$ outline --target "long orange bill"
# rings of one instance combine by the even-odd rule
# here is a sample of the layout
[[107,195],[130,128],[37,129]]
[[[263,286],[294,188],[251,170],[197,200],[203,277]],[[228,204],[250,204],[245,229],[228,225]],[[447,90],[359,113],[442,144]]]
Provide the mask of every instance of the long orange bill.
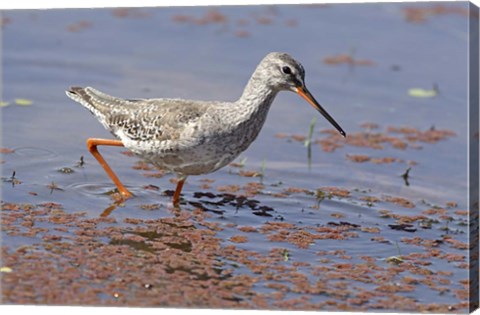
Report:
[[315,99],[311,93],[305,88],[307,87],[297,87],[296,90],[298,94],[306,100],[309,104],[323,115],[340,133],[342,136],[346,137],[346,133],[345,132],[340,126],[327,112]]

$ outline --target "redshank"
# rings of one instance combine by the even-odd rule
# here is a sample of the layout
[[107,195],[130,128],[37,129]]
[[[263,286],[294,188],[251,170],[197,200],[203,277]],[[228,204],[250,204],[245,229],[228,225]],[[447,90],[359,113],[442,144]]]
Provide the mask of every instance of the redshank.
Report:
[[211,173],[230,163],[254,141],[265,122],[270,106],[278,92],[284,90],[296,92],[318,111],[344,136],[347,135],[339,125],[315,99],[305,86],[305,72],[303,66],[288,54],[273,52],[264,57],[255,70],[247,84],[241,97],[236,102],[200,101],[177,99],[122,99],[105,94],[90,87],[72,87],[66,92],[67,96],[83,105],[99,120],[101,124],[119,140],[92,138],[87,139],[88,150],[98,161],[112,180],[124,198],[133,196],[123,185],[99,152],[97,146],[101,145],[114,146],[123,146],[154,166],[177,174],[178,178],[176,189],[173,196],[173,204],[178,206],[182,189],[187,176]]

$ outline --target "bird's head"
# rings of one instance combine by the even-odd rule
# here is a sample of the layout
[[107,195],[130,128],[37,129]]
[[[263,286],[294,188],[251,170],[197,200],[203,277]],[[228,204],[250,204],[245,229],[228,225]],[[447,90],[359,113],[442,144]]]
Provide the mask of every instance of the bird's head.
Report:
[[303,98],[318,111],[344,136],[347,135],[339,125],[315,99],[305,86],[305,71],[301,63],[292,58],[289,54],[273,52],[268,54],[262,61],[256,71],[262,77],[267,79],[266,84],[272,89],[277,91],[286,90],[294,92],[298,94]]

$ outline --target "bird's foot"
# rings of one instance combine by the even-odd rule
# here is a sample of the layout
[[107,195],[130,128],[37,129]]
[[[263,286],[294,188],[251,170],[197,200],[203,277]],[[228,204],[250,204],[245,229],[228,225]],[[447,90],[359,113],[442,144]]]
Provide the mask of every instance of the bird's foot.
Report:
[[134,196],[133,195],[133,194],[127,190],[118,191],[120,192],[120,194],[124,200],[128,199]]

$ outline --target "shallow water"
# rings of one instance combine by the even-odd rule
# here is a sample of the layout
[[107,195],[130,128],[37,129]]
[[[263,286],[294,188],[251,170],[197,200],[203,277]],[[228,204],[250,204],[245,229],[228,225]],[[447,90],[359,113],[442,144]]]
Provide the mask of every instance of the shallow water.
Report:
[[[32,100],[31,106],[11,105],[1,108],[2,122],[1,146],[15,151],[2,155],[2,202],[39,205],[48,202],[58,203],[66,213],[86,212],[86,218],[98,218],[113,202],[110,192],[114,186],[84,146],[87,137],[111,137],[89,112],[66,97],[63,91],[71,85],[92,86],[113,95],[129,98],[168,97],[211,100],[234,100],[241,94],[243,87],[259,60],[269,51],[286,51],[302,62],[306,70],[306,83],[310,90],[348,134],[379,133],[402,138],[403,134],[387,132],[388,127],[410,127],[423,132],[430,129],[451,131],[455,134],[432,144],[414,140],[402,151],[387,143],[379,150],[347,143],[333,152],[325,152],[317,142],[312,145],[312,160],[309,168],[306,149],[301,141],[290,140],[290,135],[307,135],[311,118],[317,114],[298,96],[285,92],[277,97],[260,136],[236,162],[244,161],[243,167],[229,166],[213,174],[189,178],[184,188],[182,211],[191,211],[200,205],[208,215],[207,221],[222,228],[215,231],[223,246],[231,246],[267,257],[272,248],[281,248],[289,253],[284,265],[297,268],[312,284],[321,279],[316,268],[346,262],[357,267],[369,255],[386,271],[391,265],[386,258],[432,251],[428,245],[409,243],[408,238],[418,237],[422,240],[443,240],[432,248],[441,252],[435,256],[419,258],[411,264],[429,263],[431,285],[421,281],[410,291],[394,292],[399,296],[415,299],[414,310],[430,305],[455,306],[453,310],[466,311],[463,280],[468,279],[467,252],[445,241],[451,238],[462,243],[468,243],[467,217],[461,211],[467,209],[467,17],[457,12],[429,16],[421,24],[405,21],[405,4],[340,4],[324,6],[261,6],[205,8],[158,8],[127,11],[81,10],[7,11],[1,14],[11,22],[3,26],[3,101],[13,102],[17,97]],[[120,148],[100,148],[106,159],[135,197],[114,208],[108,216],[115,219],[113,226],[130,229],[129,219],[150,220],[171,216],[170,197],[162,192],[174,189],[170,174],[160,178],[144,176],[155,171],[133,169],[138,159],[121,154]],[[266,306],[239,293],[239,298],[253,308],[376,309],[403,310],[400,305],[389,306],[385,295],[357,304],[352,298],[290,289],[281,298],[269,295],[276,287],[271,283],[288,283],[287,279],[273,280],[259,279],[252,287],[252,291],[267,296]],[[342,240],[332,237],[302,241],[300,245],[291,239],[273,239],[271,231],[248,233],[237,228],[247,226],[260,230],[270,222],[294,224],[289,230],[315,233],[318,227],[350,226],[357,235]],[[3,228],[3,246],[11,253],[24,243],[42,251],[42,232],[31,237],[14,234],[10,228]],[[339,54],[350,54],[353,58],[373,61],[373,66],[328,65],[323,59]],[[374,158],[394,157],[401,161],[388,164],[358,163],[348,160],[347,155],[367,155]],[[398,216],[411,217],[420,215],[427,218],[412,221],[415,233],[388,227],[399,222]],[[440,93],[434,98],[417,98],[407,95],[410,88],[431,89],[436,83]],[[318,117],[312,141],[320,141],[329,135],[320,131],[332,128],[322,117]],[[228,255],[220,260],[235,265],[234,275],[252,274],[252,268],[246,263],[232,262]],[[384,292],[375,284],[345,279],[359,290]],[[225,192],[259,202],[220,202]],[[409,199],[416,206],[409,208],[388,201],[389,196]],[[403,276],[412,276],[410,269],[385,282],[400,285]],[[102,292],[97,300],[83,300],[83,304],[109,304]],[[328,195],[329,187],[347,190],[347,196]],[[251,182],[264,184],[254,194],[244,186]],[[408,187],[401,176],[413,160]],[[260,172],[262,177],[238,176],[241,170]],[[222,18],[217,22],[201,21],[211,12]],[[365,130],[362,123],[376,123],[380,128]],[[341,249],[348,258],[325,253]],[[159,203],[158,209],[147,211],[140,207]],[[465,9],[467,4],[445,4],[450,8]],[[426,219],[437,220],[431,227],[421,227]],[[212,193],[215,198],[199,197],[195,192]],[[247,236],[247,242],[236,242],[232,236]],[[297,304],[287,302],[307,296],[308,300]],[[57,170],[69,167],[75,172],[66,174]],[[318,189],[326,193],[323,200],[318,199]],[[386,216],[380,210],[387,210],[398,217]],[[363,197],[374,197],[379,200],[369,203]],[[384,237],[385,243],[373,240],[376,236]],[[14,171],[17,181],[14,185],[10,177]],[[420,9],[434,4],[415,4]],[[449,290],[439,290],[437,281]],[[86,164],[78,167],[82,155]],[[456,260],[450,260],[448,254],[457,255]],[[7,295],[5,302],[16,303]],[[52,228],[45,221],[40,227]],[[439,271],[453,273],[445,277]],[[45,297],[44,303],[56,303]],[[145,189],[150,184],[159,188]],[[326,283],[339,286],[329,279]]]

